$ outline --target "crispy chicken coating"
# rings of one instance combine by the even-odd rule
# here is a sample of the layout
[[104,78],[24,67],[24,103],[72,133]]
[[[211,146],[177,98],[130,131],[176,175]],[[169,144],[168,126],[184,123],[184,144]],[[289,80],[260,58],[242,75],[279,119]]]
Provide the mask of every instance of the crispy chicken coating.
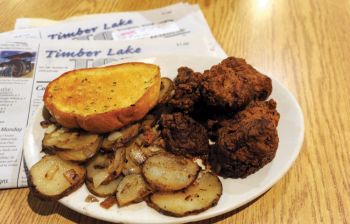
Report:
[[226,108],[233,110],[239,110],[245,107],[250,101],[257,100],[264,100],[272,93],[272,83],[270,78],[262,74],[256,70],[243,59],[232,57],[228,57],[219,64],[212,66],[210,70],[205,70],[201,78],[202,79],[201,86],[201,94],[208,105]]
[[207,131],[203,126],[194,120],[190,117],[181,113],[174,113],[172,114],[163,114],[160,122],[162,130],[162,135],[166,143],[166,148],[173,153],[183,155],[189,155],[196,156],[208,154],[209,148],[208,136]]
[[200,97],[200,93],[201,73],[195,72],[191,69],[187,67],[180,67],[178,70],[178,74],[175,80],[175,93],[173,97],[168,104],[172,105],[176,109],[186,113],[192,111],[195,103],[199,101]]
[[[179,68],[175,83],[175,94],[169,103],[175,110],[183,113],[163,115],[161,120],[162,134],[168,149],[173,153],[185,155],[204,155],[209,152],[209,163],[217,173],[226,177],[243,178],[255,172],[271,161],[274,157],[278,146],[278,141],[277,127],[279,119],[279,114],[276,110],[276,104],[274,100],[265,101],[272,92],[272,80],[256,70],[243,59],[230,57],[201,74],[186,67]],[[217,143],[209,150],[208,137]]]
[[218,130],[218,139],[215,147],[210,152],[209,157],[209,161],[214,171],[225,177],[240,178],[244,178],[249,175],[256,172],[272,160],[275,156],[279,140],[278,138],[277,127],[279,119],[279,114],[276,110],[276,103],[273,99],[268,101],[251,102],[246,109],[240,112],[231,120],[226,120],[221,123],[222,127]]

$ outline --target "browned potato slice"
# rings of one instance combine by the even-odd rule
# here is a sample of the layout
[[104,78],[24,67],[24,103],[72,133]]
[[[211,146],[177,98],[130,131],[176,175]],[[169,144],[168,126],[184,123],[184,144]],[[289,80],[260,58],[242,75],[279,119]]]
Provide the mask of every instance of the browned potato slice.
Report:
[[56,154],[61,158],[64,160],[74,161],[78,162],[82,162],[87,160],[92,157],[97,153],[101,141],[98,141],[94,143],[95,144],[90,146],[92,147],[88,147],[84,149],[78,150],[72,150],[56,151]]
[[183,189],[190,185],[196,178],[198,173],[200,169],[198,165],[191,160],[184,157],[166,153],[162,153],[150,157],[146,160],[144,164],[142,169],[142,173],[149,185],[154,189],[162,191],[175,191]]
[[161,85],[159,97],[158,102],[158,104],[164,104],[168,102],[171,99],[173,90],[174,90],[174,85],[171,79],[164,77],[162,77],[161,80]]
[[96,134],[91,134],[86,132],[80,131],[71,130],[64,128],[58,128],[54,125],[50,125],[47,129],[42,143],[44,149],[48,149],[58,151],[72,150],[79,151],[85,150],[90,151],[96,151],[100,145],[101,141],[101,137]]
[[100,184],[105,184],[111,181],[114,177],[109,173],[108,168],[110,166],[112,159],[111,155],[106,154],[102,155],[103,154],[98,154],[88,162],[86,167],[87,171],[87,179],[93,183],[94,183],[96,189]]
[[86,172],[85,168],[71,162],[62,160],[58,156],[53,155],[49,156],[45,156],[30,169],[30,179],[36,192],[37,192],[40,197],[47,199],[59,199],[73,191],[78,188],[83,184],[85,178]]
[[160,212],[167,215],[179,217],[198,213],[206,210],[216,205],[222,193],[222,185],[218,177],[213,174],[209,172],[201,172],[195,182],[183,191],[175,192],[159,192],[155,193],[149,197],[148,204],[155,209]]
[[149,186],[146,183],[143,178],[140,174],[130,174],[132,175],[125,176],[118,186],[116,197],[117,197],[118,205],[120,206],[124,206],[133,203],[137,203],[142,201],[147,195],[151,193]]
[[91,193],[97,196],[104,197],[111,196],[115,194],[117,190],[117,188],[119,184],[123,178],[124,177],[120,176],[118,178],[113,180],[107,184],[103,185],[103,184],[95,188],[93,183],[87,180],[86,182],[85,182],[88,189]]
[[141,124],[140,123],[136,123],[123,128],[122,130],[110,133],[103,141],[102,146],[103,149],[108,150],[112,150],[113,147],[118,148],[123,146],[133,139],[135,136],[139,134],[141,128]]
[[91,134],[84,132],[73,131],[65,128],[58,128],[56,125],[52,124],[47,127],[45,135],[43,141],[43,148],[57,154],[60,157],[65,160],[75,161],[80,162],[84,161],[90,158],[95,155],[100,146],[102,139],[99,135]]
[[87,179],[92,182],[93,177],[103,169],[107,168],[110,164],[111,163],[111,159],[109,155],[107,154],[102,154],[98,153],[90,160],[89,161],[86,166],[87,174]]
[[124,167],[125,159],[125,148],[120,148],[112,154],[97,154],[93,159],[88,162],[87,167],[87,179],[94,184],[95,189],[102,184],[106,184],[120,175]]

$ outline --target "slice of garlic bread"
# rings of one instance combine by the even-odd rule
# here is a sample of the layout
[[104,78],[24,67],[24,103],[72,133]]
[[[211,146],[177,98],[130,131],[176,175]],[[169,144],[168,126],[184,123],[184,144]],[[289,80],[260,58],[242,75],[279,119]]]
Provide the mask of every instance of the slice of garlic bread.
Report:
[[144,117],[150,109],[156,105],[159,97],[160,85],[160,70],[158,66],[152,64],[140,63],[127,63],[100,68],[84,69],[70,71],[65,73],[56,79],[49,83],[45,91],[44,98],[45,106],[56,120],[63,126],[69,128],[81,128],[94,133],[103,133],[115,130]]

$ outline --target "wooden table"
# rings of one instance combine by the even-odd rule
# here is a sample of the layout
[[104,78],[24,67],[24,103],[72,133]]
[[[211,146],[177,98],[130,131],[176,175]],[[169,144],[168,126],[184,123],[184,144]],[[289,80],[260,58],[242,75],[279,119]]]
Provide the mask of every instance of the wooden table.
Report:
[[[305,116],[305,140],[299,157],[286,175],[266,193],[258,199],[243,207],[231,212],[199,223],[350,223],[350,143],[350,25],[350,4],[348,0],[248,0],[204,1],[189,1],[200,4],[214,35],[227,54],[242,57],[261,71],[282,81],[297,97]],[[42,17],[54,19],[62,19],[76,15],[120,11],[142,10],[161,7],[178,1],[145,1],[127,0],[123,1],[109,0],[100,1],[88,0],[77,1],[39,0],[13,0],[0,2],[1,14],[0,31],[12,30],[17,17]],[[27,189],[0,190],[0,223],[103,223],[72,211],[57,203],[51,202],[42,202],[32,196]]]

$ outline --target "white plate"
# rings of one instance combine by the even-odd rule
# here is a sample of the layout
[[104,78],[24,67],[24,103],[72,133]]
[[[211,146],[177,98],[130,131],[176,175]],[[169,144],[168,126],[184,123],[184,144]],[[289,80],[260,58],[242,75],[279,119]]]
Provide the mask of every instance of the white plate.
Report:
[[[99,203],[86,203],[85,198],[89,193],[85,185],[78,190],[66,197],[62,198],[59,202],[68,207],[78,212],[95,218],[112,222],[135,223],[181,223],[201,220],[216,216],[228,212],[245,204],[261,195],[280,179],[287,171],[297,157],[303,141],[304,131],[304,124],[302,112],[296,100],[290,92],[280,83],[271,77],[273,81],[273,90],[271,98],[274,98],[277,102],[277,109],[281,115],[278,127],[278,132],[280,141],[277,153],[273,161],[254,174],[244,179],[221,179],[223,186],[223,194],[216,206],[206,211],[199,214],[180,218],[176,218],[163,215],[148,207],[144,202],[132,205],[122,208],[115,206],[107,210],[100,207]],[[205,57],[191,57],[181,56],[177,57],[165,56],[136,60],[156,64],[160,66],[162,75],[172,78],[176,76],[178,67],[183,66],[187,66],[197,71],[202,71],[221,61],[219,58]],[[44,133],[44,131],[39,124],[43,119],[40,107],[34,116],[26,131],[24,146],[24,152],[25,158],[28,168],[32,167],[42,157],[41,148],[41,143]]]

